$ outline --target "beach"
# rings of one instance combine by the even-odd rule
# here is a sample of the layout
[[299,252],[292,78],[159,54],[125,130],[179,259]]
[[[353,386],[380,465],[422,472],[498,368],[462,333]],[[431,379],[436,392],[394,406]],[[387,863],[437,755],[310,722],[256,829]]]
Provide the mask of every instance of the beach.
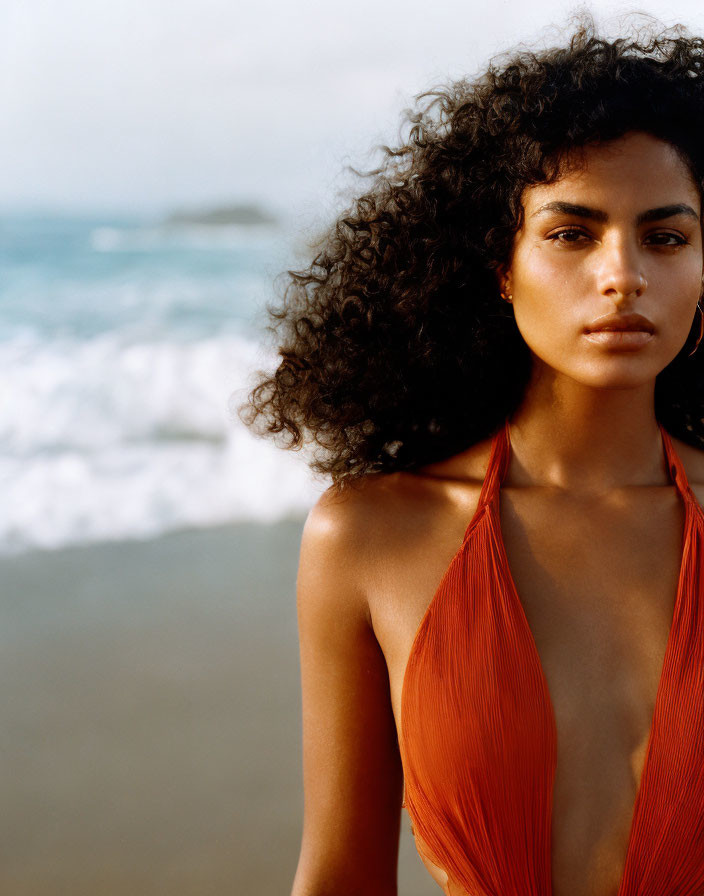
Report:
[[[274,524],[237,523],[219,527],[178,531],[147,540],[105,542],[0,557],[0,711],[2,715],[2,814],[0,842],[0,892],[9,896],[112,896],[118,894],[197,896],[289,894],[297,862],[302,822],[300,688],[295,599],[295,580],[303,519],[291,518]],[[415,853],[407,816],[404,810],[399,863],[399,896],[429,896],[439,891]]]

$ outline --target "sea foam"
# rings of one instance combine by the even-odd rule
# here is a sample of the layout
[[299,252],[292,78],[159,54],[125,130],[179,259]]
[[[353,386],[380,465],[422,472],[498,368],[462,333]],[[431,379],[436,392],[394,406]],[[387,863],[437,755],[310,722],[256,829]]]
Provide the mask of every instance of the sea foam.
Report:
[[270,369],[273,360],[255,343],[242,336],[231,335],[194,340],[127,343],[116,333],[85,339],[40,340],[26,335],[0,343],[0,488],[0,553],[105,540],[143,538],[183,527],[205,527],[238,520],[266,522],[304,514],[328,484],[310,473],[300,453],[286,452],[249,432],[236,414],[236,406],[244,401],[255,369]]

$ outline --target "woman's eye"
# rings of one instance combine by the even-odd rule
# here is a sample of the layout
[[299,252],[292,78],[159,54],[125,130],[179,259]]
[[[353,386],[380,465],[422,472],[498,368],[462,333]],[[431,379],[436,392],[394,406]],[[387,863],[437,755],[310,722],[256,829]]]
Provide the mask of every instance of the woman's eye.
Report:
[[581,231],[573,228],[568,228],[556,232],[547,238],[554,241],[557,243],[576,243],[579,237],[587,237],[587,235]]
[[[678,246],[687,244],[688,240],[680,235],[666,232],[660,232],[658,233],[652,234],[650,238],[656,240],[655,245],[662,246]],[[664,240],[671,240],[675,242],[660,241],[660,238],[664,238]]]

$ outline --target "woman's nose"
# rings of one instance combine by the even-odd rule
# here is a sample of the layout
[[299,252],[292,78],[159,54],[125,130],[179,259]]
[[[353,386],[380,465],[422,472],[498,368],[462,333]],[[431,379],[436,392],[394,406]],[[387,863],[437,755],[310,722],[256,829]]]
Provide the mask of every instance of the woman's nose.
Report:
[[647,283],[637,251],[624,241],[608,248],[603,249],[598,276],[598,286],[601,293],[615,299],[619,297],[623,298],[633,295],[639,295],[647,288]]

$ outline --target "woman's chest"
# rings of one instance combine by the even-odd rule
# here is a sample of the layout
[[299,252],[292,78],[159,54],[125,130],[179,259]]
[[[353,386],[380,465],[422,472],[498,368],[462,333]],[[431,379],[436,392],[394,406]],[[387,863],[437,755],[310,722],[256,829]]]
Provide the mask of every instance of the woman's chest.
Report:
[[[615,893],[621,876],[635,797],[639,785],[680,572],[684,510],[674,495],[664,490],[637,505],[614,501],[607,506],[552,499],[523,491],[519,494],[501,494],[500,530],[511,589],[531,633],[552,700],[557,731],[558,762],[554,782],[552,852],[554,896]],[[402,688],[415,636],[458,545],[449,535],[457,532],[462,513],[455,522],[446,514],[443,525],[428,523],[423,541],[405,541],[381,578],[372,604],[373,623],[388,665],[393,710],[400,736]],[[473,656],[474,675],[481,675],[482,656]],[[482,600],[482,594],[474,591],[471,600]]]

